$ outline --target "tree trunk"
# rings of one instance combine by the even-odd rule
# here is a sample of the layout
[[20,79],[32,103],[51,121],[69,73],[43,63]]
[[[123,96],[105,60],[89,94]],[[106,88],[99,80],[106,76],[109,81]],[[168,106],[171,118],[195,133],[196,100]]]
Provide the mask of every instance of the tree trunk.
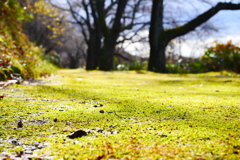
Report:
[[108,40],[109,41],[105,42],[103,48],[101,49],[101,53],[100,60],[99,69],[105,71],[109,71],[113,70],[114,66],[113,65],[113,57],[116,44],[116,42]]
[[87,61],[86,70],[96,70],[99,65],[99,61],[101,46],[101,42],[99,37],[98,39],[98,36],[96,32],[97,31],[93,31],[90,33],[90,37],[87,46],[88,44],[87,55]]
[[123,15],[125,8],[127,4],[128,0],[120,0],[119,2],[118,0],[117,10],[115,15],[114,22],[112,28],[108,31],[107,32],[105,23],[102,23],[102,27],[104,38],[104,45],[101,51],[101,55],[99,68],[100,70],[109,71],[113,70],[113,57],[116,44],[121,31],[122,26],[121,19]]
[[150,54],[148,68],[149,71],[164,73],[168,72],[167,71],[166,66],[166,62],[165,51],[166,45],[164,44],[158,44],[160,42],[156,42],[157,44],[157,47],[155,48],[151,48],[150,50]]
[[166,72],[166,68],[165,63],[166,65],[165,49],[167,45],[167,42],[165,38],[166,36],[163,27],[163,0],[153,0],[151,18],[149,35],[150,49],[150,55],[149,59],[148,70],[156,72]]

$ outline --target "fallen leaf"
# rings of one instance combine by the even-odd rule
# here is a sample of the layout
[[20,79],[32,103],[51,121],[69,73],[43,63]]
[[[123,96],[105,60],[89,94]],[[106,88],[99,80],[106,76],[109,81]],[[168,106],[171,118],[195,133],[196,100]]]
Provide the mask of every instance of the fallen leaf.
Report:
[[17,128],[22,128],[23,126],[23,124],[21,120],[20,120],[17,125]]
[[57,122],[59,120],[56,118],[52,121]]
[[16,157],[23,157],[21,156],[25,153],[22,151],[18,152],[16,152]]
[[99,130],[96,131],[102,133],[103,133],[104,130],[103,129],[99,129]]
[[161,134],[163,135],[158,135],[163,138],[164,137],[169,137],[167,135]]
[[67,136],[68,137],[72,139],[77,138],[84,137],[82,136],[87,136],[87,133],[86,132],[82,130],[79,130],[77,131],[72,134]]

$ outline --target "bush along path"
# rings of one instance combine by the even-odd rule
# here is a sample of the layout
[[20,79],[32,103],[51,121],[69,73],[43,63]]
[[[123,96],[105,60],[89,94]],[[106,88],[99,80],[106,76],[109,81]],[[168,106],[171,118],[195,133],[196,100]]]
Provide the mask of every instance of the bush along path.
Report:
[[158,74],[149,72],[138,73],[134,72],[87,72],[83,70],[59,70],[57,76],[42,80],[46,83],[39,83],[23,85],[11,85],[0,90],[0,159],[240,159],[240,79],[239,75],[235,75],[216,73],[177,75]]

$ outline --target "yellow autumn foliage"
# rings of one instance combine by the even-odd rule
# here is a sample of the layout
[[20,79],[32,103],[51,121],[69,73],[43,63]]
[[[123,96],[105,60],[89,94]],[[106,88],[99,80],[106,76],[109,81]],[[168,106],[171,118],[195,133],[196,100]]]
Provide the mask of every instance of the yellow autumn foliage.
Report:
[[65,32],[65,27],[67,22],[64,16],[63,17],[61,12],[60,14],[60,11],[53,7],[44,0],[40,0],[36,1],[33,1],[33,3],[27,5],[27,8],[31,11],[29,12],[35,16],[35,18],[36,18],[40,20],[42,24],[46,25],[47,28],[52,31],[52,34],[50,38],[53,39],[58,37],[64,34]]
[[24,7],[22,7],[17,0],[4,0],[0,2],[0,81],[9,79],[13,78],[12,75],[14,73],[20,74],[22,78],[26,79],[30,79],[48,74],[49,74],[56,68],[42,58],[43,49],[39,47],[34,46],[34,44],[30,43],[27,37],[23,32],[22,26],[23,22],[28,21],[31,16]]

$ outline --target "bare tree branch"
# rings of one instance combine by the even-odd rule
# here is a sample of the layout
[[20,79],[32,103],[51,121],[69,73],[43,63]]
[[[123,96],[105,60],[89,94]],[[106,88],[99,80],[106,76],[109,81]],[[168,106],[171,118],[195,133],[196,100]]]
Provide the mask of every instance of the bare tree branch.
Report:
[[174,38],[185,34],[193,30],[199,26],[204,23],[221,10],[236,10],[240,9],[240,4],[226,3],[218,3],[217,5],[211,8],[207,11],[203,13],[197,17],[186,24],[182,26],[178,27],[174,29],[171,29],[164,32],[168,35],[168,40],[170,40]]

